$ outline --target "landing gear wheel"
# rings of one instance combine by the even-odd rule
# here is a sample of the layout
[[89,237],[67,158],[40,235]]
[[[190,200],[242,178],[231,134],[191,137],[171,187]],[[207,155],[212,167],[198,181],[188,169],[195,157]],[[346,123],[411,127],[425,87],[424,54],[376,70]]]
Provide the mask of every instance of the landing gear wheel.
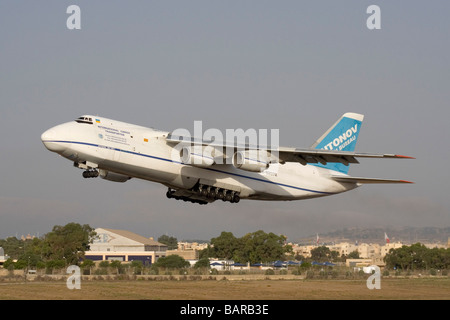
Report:
[[82,173],[82,176],[85,178],[94,178],[99,176],[99,172],[95,169],[93,170],[87,170]]

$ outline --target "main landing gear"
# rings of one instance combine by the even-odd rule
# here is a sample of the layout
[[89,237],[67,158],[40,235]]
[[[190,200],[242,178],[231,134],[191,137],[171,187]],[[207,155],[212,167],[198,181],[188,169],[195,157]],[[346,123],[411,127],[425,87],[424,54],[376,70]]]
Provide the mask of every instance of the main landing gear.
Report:
[[199,194],[204,197],[211,199],[217,200],[221,199],[223,201],[227,201],[233,203],[238,203],[240,200],[239,192],[234,191],[216,187],[212,186],[203,185],[199,184],[197,189],[193,189]]
[[99,176],[99,171],[95,169],[90,169],[92,170],[87,170],[82,173],[83,177],[86,178],[95,178]]
[[172,198],[178,200],[182,200],[186,202],[196,203],[202,205],[209,204],[207,203],[209,202],[196,199],[192,199],[188,197],[175,195],[175,190],[173,190],[170,188],[169,188],[166,194],[167,198],[171,199]]
[[[237,203],[240,201],[240,197],[239,192],[216,187],[198,184],[197,186],[190,190],[194,192],[193,198],[187,197],[188,196],[175,195],[176,191],[169,188],[166,194],[167,198],[172,198],[178,200],[182,200],[186,202],[198,203],[203,205],[213,201],[221,199],[223,201],[227,201],[231,203]],[[198,197],[206,199],[204,200],[198,199]]]

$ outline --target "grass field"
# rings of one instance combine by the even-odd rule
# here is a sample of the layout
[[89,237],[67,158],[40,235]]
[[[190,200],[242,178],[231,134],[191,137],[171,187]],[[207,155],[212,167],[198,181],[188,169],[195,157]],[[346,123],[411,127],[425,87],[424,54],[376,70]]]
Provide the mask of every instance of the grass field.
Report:
[[450,300],[450,278],[425,278],[381,279],[381,289],[368,290],[365,280],[241,280],[234,281],[224,280],[179,280],[171,281],[125,280],[109,281],[103,280],[83,281],[80,289],[68,290],[65,281],[35,282],[6,282],[0,283],[0,300],[139,300],[143,299],[154,300],[300,300],[304,299],[311,300],[321,299],[338,300]]

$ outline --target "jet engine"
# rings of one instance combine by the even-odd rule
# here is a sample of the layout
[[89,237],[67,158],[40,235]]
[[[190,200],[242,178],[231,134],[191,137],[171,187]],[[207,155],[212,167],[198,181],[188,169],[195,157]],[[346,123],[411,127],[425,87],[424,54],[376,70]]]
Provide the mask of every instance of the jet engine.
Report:
[[260,172],[268,168],[270,162],[270,158],[267,151],[254,150],[249,150],[245,151],[238,151],[234,154],[233,159],[233,164],[236,168],[248,171],[256,172]]
[[116,173],[100,169],[99,172],[100,177],[106,180],[116,182],[120,182],[122,183],[127,181],[131,179],[131,177]]
[[180,157],[183,164],[187,164],[199,167],[208,167],[212,166],[215,162],[213,157],[211,155],[207,155],[204,151],[206,151],[202,148],[200,148],[199,152],[196,152],[195,147],[193,150],[189,147],[183,147],[180,152]]

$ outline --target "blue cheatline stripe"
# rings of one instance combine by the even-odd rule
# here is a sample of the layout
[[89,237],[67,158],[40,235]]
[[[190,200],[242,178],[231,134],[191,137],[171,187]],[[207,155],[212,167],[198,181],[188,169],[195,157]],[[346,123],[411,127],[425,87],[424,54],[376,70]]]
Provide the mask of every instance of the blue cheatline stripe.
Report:
[[205,158],[214,160],[214,158],[213,157],[209,157],[201,154],[191,153],[191,155],[197,156]]
[[224,171],[211,168],[204,168],[211,171],[213,171],[228,174],[236,176],[250,179],[258,181],[276,185],[287,187],[299,190],[316,193],[322,194],[326,194],[331,195],[335,193],[333,193],[325,192],[307,189],[289,185],[276,182],[259,178],[251,177],[235,173],[232,173]]
[[[73,141],[51,140],[43,141],[44,142],[67,143],[83,145],[108,149],[121,152],[154,159],[174,163],[181,164],[186,165],[181,162],[155,156],[135,152],[116,148],[104,146],[96,144],[83,142]],[[295,189],[315,193],[328,195],[332,195],[336,193],[333,193],[320,191],[302,188],[294,186],[263,179],[259,178],[252,177],[241,174],[228,172],[226,171],[210,168],[201,168],[211,171],[232,175],[237,177],[241,177],[261,182],[272,184],[281,186]]]

